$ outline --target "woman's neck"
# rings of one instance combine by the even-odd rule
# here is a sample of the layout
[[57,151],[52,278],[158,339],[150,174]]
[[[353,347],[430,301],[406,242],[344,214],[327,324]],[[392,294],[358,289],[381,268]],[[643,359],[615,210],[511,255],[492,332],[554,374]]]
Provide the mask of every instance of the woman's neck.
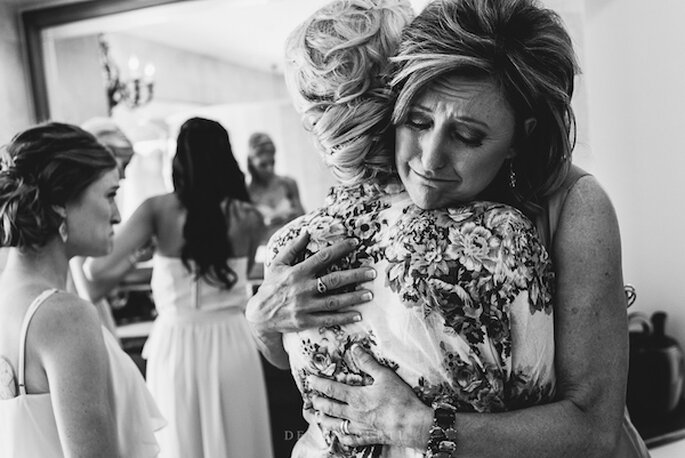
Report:
[[276,175],[272,175],[268,177],[264,178],[257,175],[252,175],[251,186],[265,189],[272,185],[276,179]]
[[60,289],[64,289],[66,285],[69,268],[69,263],[63,246],[60,242],[54,241],[37,250],[27,250],[23,252],[16,248],[10,248],[4,274],[13,277],[18,281],[25,282],[27,281],[34,284],[43,284],[47,287],[52,287]]

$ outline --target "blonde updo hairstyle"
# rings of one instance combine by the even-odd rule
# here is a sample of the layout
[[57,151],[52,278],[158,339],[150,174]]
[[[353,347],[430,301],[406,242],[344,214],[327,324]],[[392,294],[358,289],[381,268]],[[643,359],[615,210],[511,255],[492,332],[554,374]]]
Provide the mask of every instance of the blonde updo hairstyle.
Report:
[[0,171],[0,245],[4,247],[16,247],[22,249],[38,249],[58,234],[58,228],[63,220],[54,207],[61,207],[79,197],[86,188],[107,172],[117,167],[117,162],[110,150],[97,141],[93,135],[76,126],[52,122],[34,127],[18,134],[2,152],[2,165]]
[[407,0],[337,0],[318,10],[289,35],[286,45],[286,82],[297,110],[302,115],[305,128],[312,133],[326,163],[341,182],[348,183],[390,174],[394,171],[394,142],[391,130],[392,100],[388,86],[388,59],[395,53],[403,29],[412,19],[413,11]]

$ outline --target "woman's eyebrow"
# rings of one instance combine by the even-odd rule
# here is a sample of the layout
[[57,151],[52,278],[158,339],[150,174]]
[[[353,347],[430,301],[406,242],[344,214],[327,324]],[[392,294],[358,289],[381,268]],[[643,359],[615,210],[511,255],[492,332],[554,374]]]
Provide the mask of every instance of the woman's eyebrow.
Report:
[[430,108],[424,105],[419,104],[415,104],[410,107],[410,110],[423,112],[426,113],[432,113],[433,110]]
[[485,129],[489,130],[491,128],[488,124],[481,120],[467,116],[457,116],[456,119],[461,122],[465,122],[478,125]]

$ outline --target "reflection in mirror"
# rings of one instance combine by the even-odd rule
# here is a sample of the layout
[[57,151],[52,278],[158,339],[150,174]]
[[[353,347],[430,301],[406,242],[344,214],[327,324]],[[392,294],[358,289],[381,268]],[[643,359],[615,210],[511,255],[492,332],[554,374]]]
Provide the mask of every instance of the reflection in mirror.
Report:
[[125,219],[145,197],[170,189],[170,163],[174,150],[174,140],[179,126],[191,116],[201,116],[220,121],[228,130],[235,155],[246,171],[247,139],[255,131],[267,132],[276,144],[276,172],[293,178],[299,183],[304,209],[313,209],[321,204],[334,179],[322,163],[309,136],[301,126],[300,118],[291,106],[282,75],[283,42],[290,30],[321,4],[319,0],[258,1],[194,0],[179,2],[83,20],[44,28],[41,37],[49,118],[79,124],[94,116],[111,116],[131,138],[137,153],[122,189],[122,215]]

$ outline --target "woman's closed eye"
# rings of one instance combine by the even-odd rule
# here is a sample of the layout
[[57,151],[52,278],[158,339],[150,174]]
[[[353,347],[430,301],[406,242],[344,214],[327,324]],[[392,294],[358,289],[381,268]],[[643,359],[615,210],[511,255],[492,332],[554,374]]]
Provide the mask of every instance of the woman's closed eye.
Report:
[[418,113],[409,113],[406,118],[404,124],[413,129],[418,130],[424,130],[429,129],[433,126],[432,120],[428,117],[422,114]]
[[456,128],[452,130],[452,136],[454,140],[461,142],[468,146],[473,147],[478,147],[482,145],[485,137],[483,133],[471,130],[472,129]]

